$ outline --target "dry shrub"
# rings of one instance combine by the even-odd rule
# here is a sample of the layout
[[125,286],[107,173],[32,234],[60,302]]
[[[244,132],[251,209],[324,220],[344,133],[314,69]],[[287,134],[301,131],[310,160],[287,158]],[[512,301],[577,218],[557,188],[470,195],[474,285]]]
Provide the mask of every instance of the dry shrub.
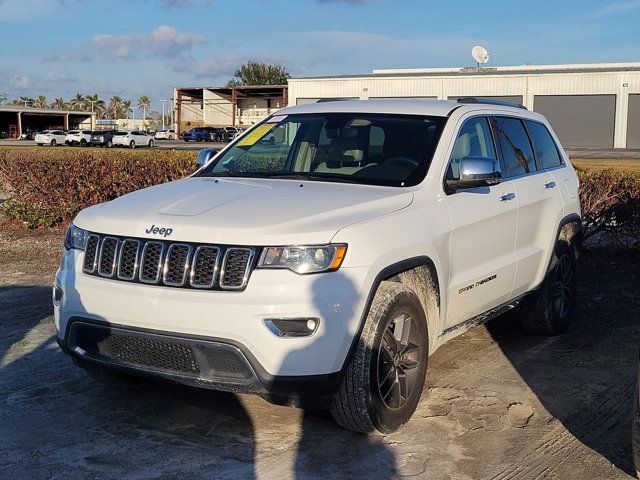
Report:
[[0,149],[0,189],[8,197],[0,207],[4,215],[30,228],[45,226],[52,227],[68,224],[79,211],[88,206],[112,200],[122,195],[139,189],[185,177],[196,169],[196,152],[190,151],[125,150],[109,149],[80,149],[60,148],[38,149],[19,148],[15,149]]

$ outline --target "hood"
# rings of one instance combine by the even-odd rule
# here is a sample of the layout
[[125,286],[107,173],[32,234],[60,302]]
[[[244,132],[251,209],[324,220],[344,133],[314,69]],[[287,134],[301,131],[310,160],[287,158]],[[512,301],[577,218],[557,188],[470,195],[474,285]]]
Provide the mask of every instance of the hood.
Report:
[[[152,187],[128,194],[110,202],[94,206],[80,212],[74,222],[78,227],[97,232],[126,236],[169,239],[175,241],[245,245],[270,245],[328,243],[339,229],[352,224],[404,208],[411,203],[413,195],[411,191],[401,188],[335,183],[286,180],[193,177]],[[166,231],[171,228],[170,236],[164,237]]]

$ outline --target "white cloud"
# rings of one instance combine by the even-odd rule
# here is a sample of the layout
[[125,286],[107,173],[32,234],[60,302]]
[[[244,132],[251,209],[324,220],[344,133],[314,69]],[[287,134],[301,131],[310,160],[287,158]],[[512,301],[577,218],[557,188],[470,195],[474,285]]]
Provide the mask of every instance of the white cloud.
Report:
[[90,42],[102,55],[114,59],[127,59],[136,57],[143,53],[147,53],[157,56],[170,58],[180,57],[191,50],[194,45],[204,43],[206,38],[201,35],[180,32],[174,27],[162,25],[147,34],[101,35],[94,36]]
[[631,0],[633,1],[628,1],[612,3],[603,6],[599,9],[594,12],[593,17],[598,18],[625,13],[631,11],[635,10],[640,9],[640,0]]

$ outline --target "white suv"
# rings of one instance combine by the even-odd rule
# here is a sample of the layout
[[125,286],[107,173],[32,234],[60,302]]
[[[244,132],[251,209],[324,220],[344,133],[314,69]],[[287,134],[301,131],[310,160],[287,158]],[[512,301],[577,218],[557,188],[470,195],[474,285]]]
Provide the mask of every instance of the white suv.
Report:
[[134,130],[135,131],[118,131],[114,133],[112,140],[114,146],[125,146],[132,149],[143,146],[154,147],[154,138],[146,133],[146,132]]
[[93,132],[90,130],[72,130],[67,133],[65,140],[66,145],[75,145],[86,146],[90,144],[91,140],[91,136]]
[[189,178],[141,190],[80,212],[70,228],[53,292],[58,343],[79,364],[103,380],[156,376],[208,388],[257,393],[274,402],[305,407],[328,406],[339,424],[357,432],[391,432],[409,420],[423,391],[428,356],[447,340],[521,303],[520,315],[528,331],[553,335],[567,329],[576,285],[576,260],[582,235],[576,175],[545,118],[520,107],[479,99],[452,101],[342,101],[292,107],[277,112],[225,148]]

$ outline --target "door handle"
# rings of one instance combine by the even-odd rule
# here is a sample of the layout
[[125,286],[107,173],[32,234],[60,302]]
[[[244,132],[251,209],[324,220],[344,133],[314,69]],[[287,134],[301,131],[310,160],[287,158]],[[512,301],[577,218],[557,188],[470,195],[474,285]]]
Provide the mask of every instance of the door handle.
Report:
[[550,189],[556,187],[556,185],[557,185],[555,181],[551,181],[546,183],[545,182],[544,186],[546,189]]
[[506,193],[501,196],[500,195],[500,200],[503,201],[509,201],[515,198],[516,197],[515,193],[511,192],[510,193]]

